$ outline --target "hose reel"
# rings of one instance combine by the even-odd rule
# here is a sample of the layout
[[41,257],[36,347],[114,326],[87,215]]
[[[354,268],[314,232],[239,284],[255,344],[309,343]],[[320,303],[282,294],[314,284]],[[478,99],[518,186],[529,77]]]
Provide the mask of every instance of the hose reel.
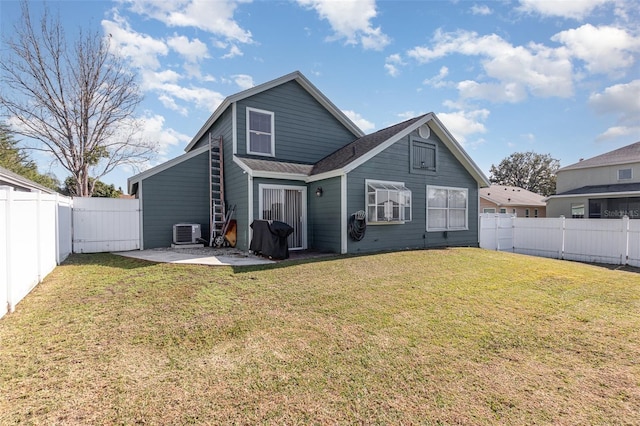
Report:
[[350,215],[348,222],[348,233],[352,240],[356,241],[360,241],[364,238],[366,230],[366,213],[364,210],[360,210]]

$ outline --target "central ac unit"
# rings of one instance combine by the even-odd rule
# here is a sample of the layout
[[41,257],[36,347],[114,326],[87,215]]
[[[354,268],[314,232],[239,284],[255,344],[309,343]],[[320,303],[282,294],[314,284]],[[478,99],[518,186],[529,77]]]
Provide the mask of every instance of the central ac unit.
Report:
[[192,244],[197,243],[200,238],[201,240],[201,229],[200,224],[174,224],[173,227],[173,240],[174,244]]

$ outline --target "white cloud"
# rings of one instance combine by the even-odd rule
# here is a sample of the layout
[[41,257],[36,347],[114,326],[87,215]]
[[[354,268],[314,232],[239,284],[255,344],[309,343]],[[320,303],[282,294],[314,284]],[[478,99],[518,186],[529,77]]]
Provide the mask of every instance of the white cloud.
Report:
[[525,100],[527,93],[542,97],[570,97],[573,93],[573,81],[572,66],[565,48],[554,49],[538,44],[531,43],[526,46],[514,46],[495,34],[480,36],[476,32],[462,31],[447,33],[437,30],[431,47],[419,46],[408,51],[408,56],[425,63],[454,54],[483,57],[482,65],[487,77],[496,81],[484,82],[465,81],[458,84],[463,96],[514,102]]
[[173,71],[169,70],[161,72],[155,72],[147,70],[141,70],[142,82],[142,89],[146,91],[156,93],[159,99],[163,104],[166,107],[176,111],[183,115],[187,114],[187,108],[178,104],[178,100],[207,110],[212,111],[221,103],[224,98],[223,94],[201,87],[192,86],[190,87],[183,87],[178,84],[179,79],[179,75]]
[[599,114],[611,114],[617,116],[617,125],[610,128],[602,134],[598,136],[598,140],[608,139],[622,136],[633,135],[636,139],[640,139],[640,80],[635,80],[628,83],[611,86],[605,89],[604,92],[592,94],[589,99],[589,105]]
[[235,45],[231,45],[229,52],[222,56],[222,59],[228,59],[233,58],[239,56],[243,56],[243,52]]
[[364,49],[381,50],[390,43],[389,37],[383,33],[380,27],[373,27],[371,21],[377,14],[375,0],[343,0],[339,1],[331,0],[297,0],[297,3],[308,8],[314,9],[322,19],[326,19],[332,27],[335,35],[329,39],[346,39],[346,44],[361,44]]
[[185,36],[180,36],[173,34],[175,35],[167,40],[167,44],[175,51],[185,58],[190,62],[194,63],[209,57],[208,52],[207,45],[199,40],[195,39],[191,41]]
[[471,13],[475,15],[480,15],[484,16],[489,15],[493,13],[491,9],[486,5],[473,5],[471,8]]
[[511,82],[495,83],[478,83],[474,81],[466,80],[458,83],[457,86],[460,96],[464,99],[485,99],[500,103],[504,102],[513,103],[521,102],[527,98],[527,94],[523,85]]
[[589,99],[589,103],[598,113],[603,114],[611,113],[618,114],[621,118],[621,122],[640,122],[640,79],[623,84],[618,84],[607,88],[601,93],[592,94]]
[[566,46],[572,56],[584,61],[588,70],[593,73],[613,73],[621,69],[631,67],[635,61],[634,53],[640,52],[640,37],[635,37],[623,29],[609,26],[595,27],[589,23],[578,28],[564,31],[553,36],[551,40],[562,43]]
[[238,5],[247,1],[221,0],[212,1],[208,0],[184,0],[168,1],[146,0],[120,0],[124,3],[129,4],[133,12],[153,18],[171,27],[194,27],[224,38],[242,43],[252,43],[252,37],[251,32],[240,27],[238,23],[233,19],[235,11]]
[[112,20],[104,20],[101,22],[104,32],[110,36],[110,47],[115,54],[129,59],[134,67],[156,69],[161,65],[157,57],[167,55],[169,50],[167,46],[162,40],[158,40],[148,35],[137,32],[131,29],[127,21],[115,13]]
[[599,114],[612,114],[617,116],[617,124],[611,127],[597,137],[597,140],[602,140],[634,135],[634,139],[640,139],[640,80],[635,80],[629,83],[617,84],[614,86],[608,87],[601,93],[594,93],[589,98],[589,105]]
[[143,139],[155,142],[158,148],[158,153],[161,155],[166,155],[170,147],[188,143],[192,139],[188,136],[178,132],[170,128],[165,128],[165,118],[159,115],[148,115],[138,120],[140,121],[140,127]]
[[405,64],[402,60],[401,56],[398,54],[392,54],[385,59],[385,63],[384,67],[387,72],[390,76],[395,77],[399,75],[400,71],[398,66],[405,65]]
[[249,89],[255,86],[255,84],[252,77],[248,75],[243,74],[239,74],[237,75],[233,75],[232,77],[235,83],[239,86],[241,90],[244,90]]
[[600,134],[596,137],[596,141],[602,141],[628,137],[632,135],[632,141],[638,141],[640,137],[640,126],[614,126],[609,128],[604,132]]
[[469,136],[479,133],[486,133],[486,128],[482,121],[486,120],[490,113],[487,109],[478,109],[476,110],[462,110],[450,113],[436,113],[437,117],[441,120],[447,129],[451,132],[458,142],[464,145],[468,142]]
[[607,3],[612,3],[616,0],[565,0],[555,1],[547,0],[543,1],[537,0],[520,0],[520,5],[519,10],[526,13],[534,13],[549,17],[553,17],[572,18],[577,20],[581,20],[592,13],[595,9]]
[[350,110],[343,110],[342,112],[362,130],[366,133],[367,132],[375,128],[375,124],[363,118],[360,114]]
[[424,85],[433,86],[431,87],[439,88],[443,87],[447,85],[447,82],[443,80],[448,76],[449,70],[447,66],[442,66],[439,71],[438,75],[428,79],[425,79],[423,82]]

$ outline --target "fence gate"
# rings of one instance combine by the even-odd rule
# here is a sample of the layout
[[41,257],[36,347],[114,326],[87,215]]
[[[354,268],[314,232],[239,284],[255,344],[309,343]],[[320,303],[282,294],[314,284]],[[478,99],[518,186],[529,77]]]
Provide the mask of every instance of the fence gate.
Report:
[[92,198],[73,198],[73,253],[87,253],[136,250],[140,249],[140,207],[138,199]]

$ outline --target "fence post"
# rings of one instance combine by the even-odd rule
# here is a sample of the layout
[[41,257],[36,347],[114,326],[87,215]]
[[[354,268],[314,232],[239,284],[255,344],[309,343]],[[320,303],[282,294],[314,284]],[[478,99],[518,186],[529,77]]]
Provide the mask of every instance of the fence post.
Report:
[[560,259],[564,261],[565,243],[566,234],[565,227],[565,217],[566,216],[562,215],[560,216],[561,222],[561,242]]
[[623,215],[623,235],[624,239],[623,240],[625,245],[624,252],[624,261],[623,263],[621,258],[621,264],[624,265],[628,265],[629,253],[629,228],[630,224],[629,223],[630,219],[629,216],[625,215],[624,217]]
[[7,313],[13,313],[15,309],[15,304],[13,303],[12,278],[12,252],[11,248],[12,232],[12,228],[11,219],[13,207],[13,189],[6,190],[7,196],[6,221],[5,225],[6,229],[6,276],[5,276],[7,288]]
[[512,215],[511,214],[510,220],[511,218],[511,252],[513,253],[517,252],[515,250],[515,235],[516,231],[515,226],[515,222],[516,216]]
[[494,227],[495,239],[496,251],[500,251],[500,247],[499,230],[499,216],[496,214],[494,214]]

